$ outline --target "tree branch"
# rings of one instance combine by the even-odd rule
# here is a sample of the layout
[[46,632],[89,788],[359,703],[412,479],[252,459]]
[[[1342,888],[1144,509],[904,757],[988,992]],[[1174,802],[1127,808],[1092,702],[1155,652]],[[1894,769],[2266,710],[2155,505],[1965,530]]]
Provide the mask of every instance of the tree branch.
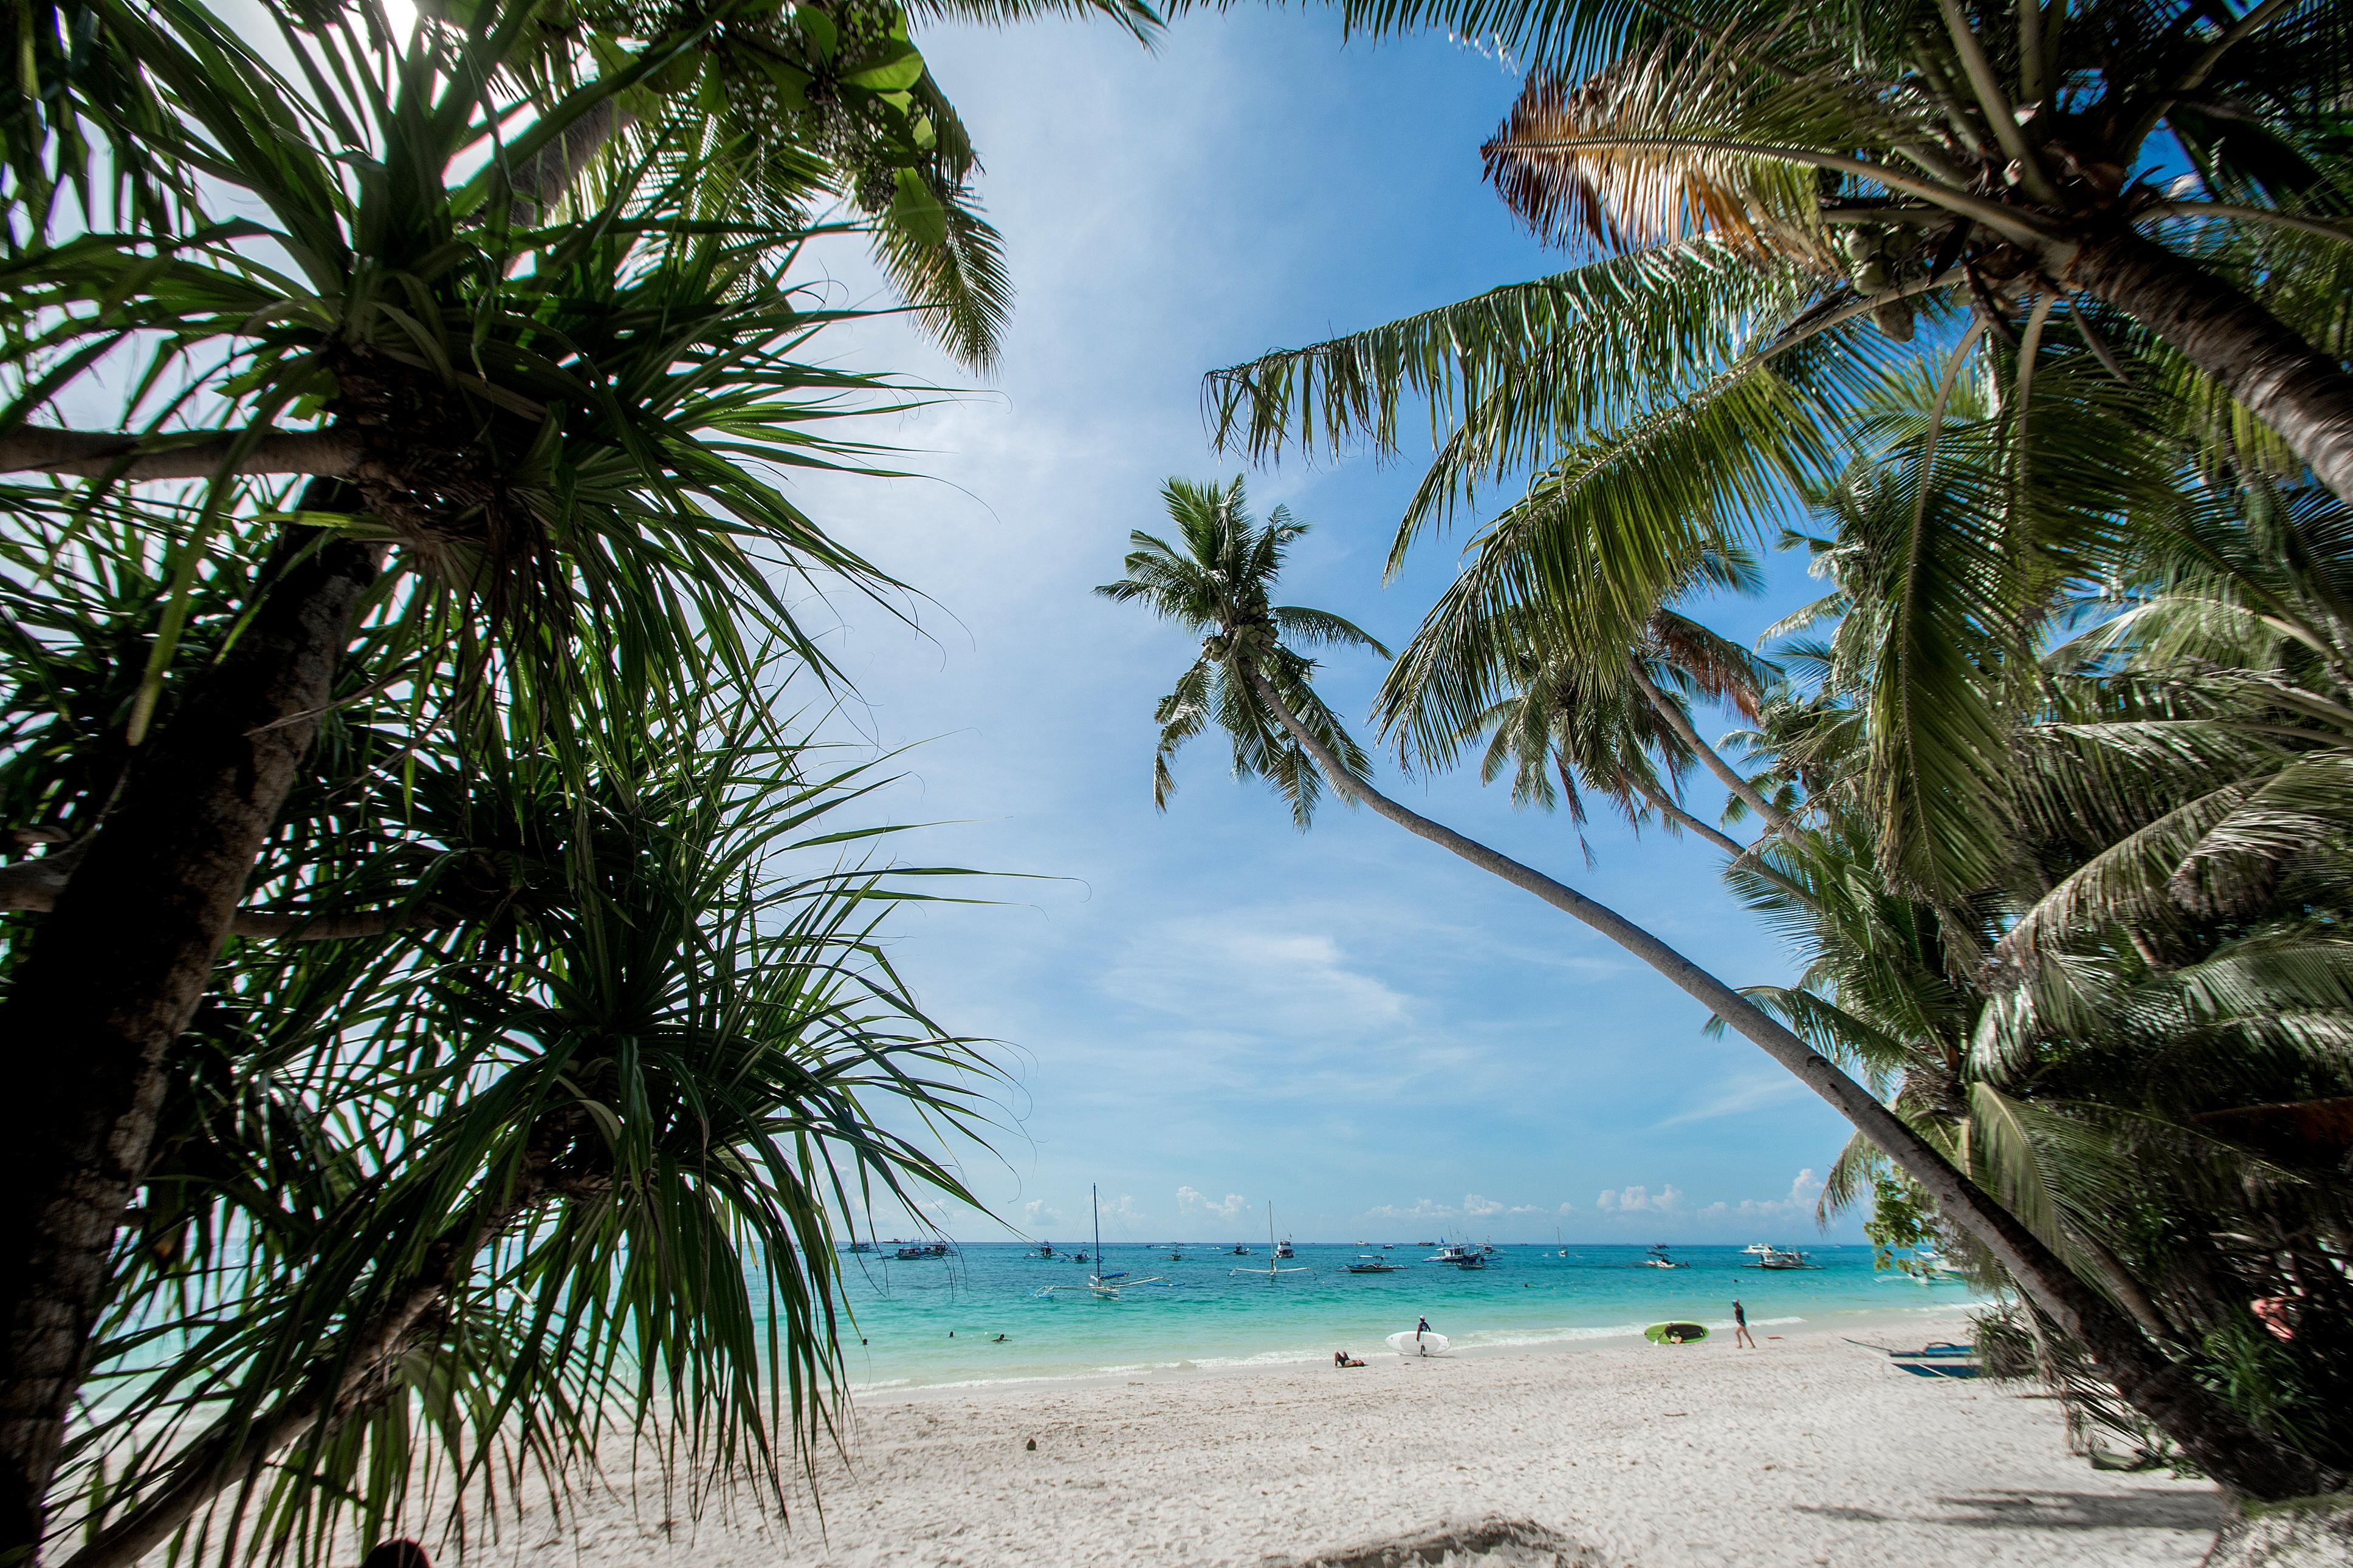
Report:
[[[447,910],[411,906],[396,906],[379,909],[340,911],[287,911],[240,910],[232,917],[231,932],[241,937],[311,942],[381,936],[396,931],[433,929],[458,923],[459,917]],[[0,865],[0,912],[47,912],[62,892],[79,858],[78,847],[33,859]]]
[[[178,432],[146,436],[116,432],[93,432],[27,426],[0,436],[0,471],[48,473],[90,478],[110,475],[134,481],[210,479],[218,473],[245,433],[227,430]],[[277,432],[262,436],[227,467],[230,474],[282,474],[339,479],[358,478],[368,461],[364,444],[350,431]]]

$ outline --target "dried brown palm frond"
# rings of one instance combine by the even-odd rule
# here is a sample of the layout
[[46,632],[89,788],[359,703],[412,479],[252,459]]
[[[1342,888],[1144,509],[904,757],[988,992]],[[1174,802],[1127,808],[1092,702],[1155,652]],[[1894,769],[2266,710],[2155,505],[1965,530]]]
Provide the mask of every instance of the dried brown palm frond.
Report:
[[1509,207],[1553,244],[1584,239],[1620,252],[1711,234],[1745,256],[1796,261],[1819,276],[1836,277],[1845,272],[1820,218],[1820,184],[1811,171],[1783,159],[1730,148],[1725,142],[1776,140],[1758,116],[1779,117],[1754,89],[1754,67],[1739,51],[1670,41],[1623,57],[1577,82],[1549,71],[1531,77],[1496,134],[1482,150],[1485,173]]

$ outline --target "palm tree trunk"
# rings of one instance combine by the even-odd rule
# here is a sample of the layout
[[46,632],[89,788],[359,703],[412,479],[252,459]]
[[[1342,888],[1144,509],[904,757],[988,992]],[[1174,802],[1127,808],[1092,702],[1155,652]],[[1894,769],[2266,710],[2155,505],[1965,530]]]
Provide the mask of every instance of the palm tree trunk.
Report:
[[2353,502],[2353,375],[2258,303],[2201,267],[2126,227],[2083,243],[2071,260],[2067,279],[2126,314],[2213,378],[2237,400],[2283,437],[2327,488],[2342,500]]
[[1655,711],[1730,792],[1742,800],[1775,832],[1786,831],[1791,825],[1790,815],[1771,805],[1753,784],[1730,766],[1714,749],[1702,741],[1682,709],[1651,680],[1637,660],[1630,664],[1630,675]]
[[1343,795],[1569,914],[1639,957],[1766,1052],[1835,1108],[2000,1260],[2044,1312],[2084,1344],[2126,1400],[2174,1440],[2206,1474],[2236,1493],[2266,1500],[2334,1490],[2339,1480],[2308,1457],[2263,1439],[2180,1366],[2163,1356],[2122,1312],[2075,1276],[2039,1238],[1870,1093],[1752,1003],[1641,927],[1554,879],[1390,800],[1350,771],[1307,731],[1255,668],[1246,676],[1282,724]]
[[0,1253],[11,1266],[0,1274],[0,1554],[36,1559],[67,1414],[83,1374],[88,1339],[104,1297],[113,1235],[146,1166],[164,1088],[164,1056],[195,1015],[262,845],[278,819],[330,696],[353,609],[380,570],[379,546],[290,527],[279,548],[266,598],[231,650],[195,681],[170,721],[136,751],[121,792],[30,940],[0,1016],[0,1037],[21,1043],[10,1084],[14,1131],[0,1140]]
[[1701,837],[1732,857],[1735,865],[1748,861],[1759,875],[1810,908],[1817,907],[1812,893],[1763,861],[1757,852],[1760,846],[1746,846],[1683,809],[1663,792],[1637,782],[1646,798],[1662,816],[1686,830]]

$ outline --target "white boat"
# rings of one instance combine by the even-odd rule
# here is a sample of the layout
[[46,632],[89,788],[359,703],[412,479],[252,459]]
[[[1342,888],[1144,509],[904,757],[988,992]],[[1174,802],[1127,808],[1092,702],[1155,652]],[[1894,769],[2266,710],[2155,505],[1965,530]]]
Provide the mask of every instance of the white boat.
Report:
[[[1229,1269],[1229,1278],[1235,1275],[1264,1276],[1270,1282],[1277,1282],[1284,1275],[1312,1272],[1306,1266],[1290,1268],[1281,1268],[1281,1260],[1293,1255],[1288,1243],[1277,1246],[1274,1240],[1274,1226],[1271,1200],[1268,1205],[1271,1257],[1269,1266],[1263,1270],[1237,1268]],[[1248,1249],[1237,1247],[1236,1252],[1243,1252]]]
[[1756,1254],[1757,1261],[1749,1267],[1770,1270],[1787,1270],[1814,1268],[1803,1252],[1766,1246],[1761,1248],[1743,1249]]
[[1347,1266],[1347,1272],[1354,1274],[1383,1274],[1400,1270],[1403,1266],[1395,1264],[1379,1258],[1377,1254],[1366,1253],[1359,1255],[1356,1261]]
[[1451,1353],[1451,1342],[1447,1337],[1431,1331],[1410,1331],[1389,1335],[1387,1342],[1401,1357],[1445,1356]]
[[1691,1267],[1688,1263],[1681,1262],[1672,1259],[1666,1244],[1657,1244],[1649,1249],[1649,1254],[1641,1262],[1641,1266],[1669,1269]]
[[1478,1249],[1459,1244],[1443,1245],[1440,1251],[1425,1260],[1447,1264],[1464,1268],[1484,1268],[1485,1257]]

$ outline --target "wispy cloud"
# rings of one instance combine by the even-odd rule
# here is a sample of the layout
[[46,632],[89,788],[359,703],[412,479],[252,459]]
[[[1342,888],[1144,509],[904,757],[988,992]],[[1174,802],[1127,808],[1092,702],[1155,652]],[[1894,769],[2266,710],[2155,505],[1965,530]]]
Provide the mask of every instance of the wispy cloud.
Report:
[[1653,1124],[1653,1131],[1700,1121],[1737,1115],[1804,1097],[1808,1091],[1794,1077],[1778,1072],[1747,1075],[1718,1086],[1711,1094],[1696,1103]]

